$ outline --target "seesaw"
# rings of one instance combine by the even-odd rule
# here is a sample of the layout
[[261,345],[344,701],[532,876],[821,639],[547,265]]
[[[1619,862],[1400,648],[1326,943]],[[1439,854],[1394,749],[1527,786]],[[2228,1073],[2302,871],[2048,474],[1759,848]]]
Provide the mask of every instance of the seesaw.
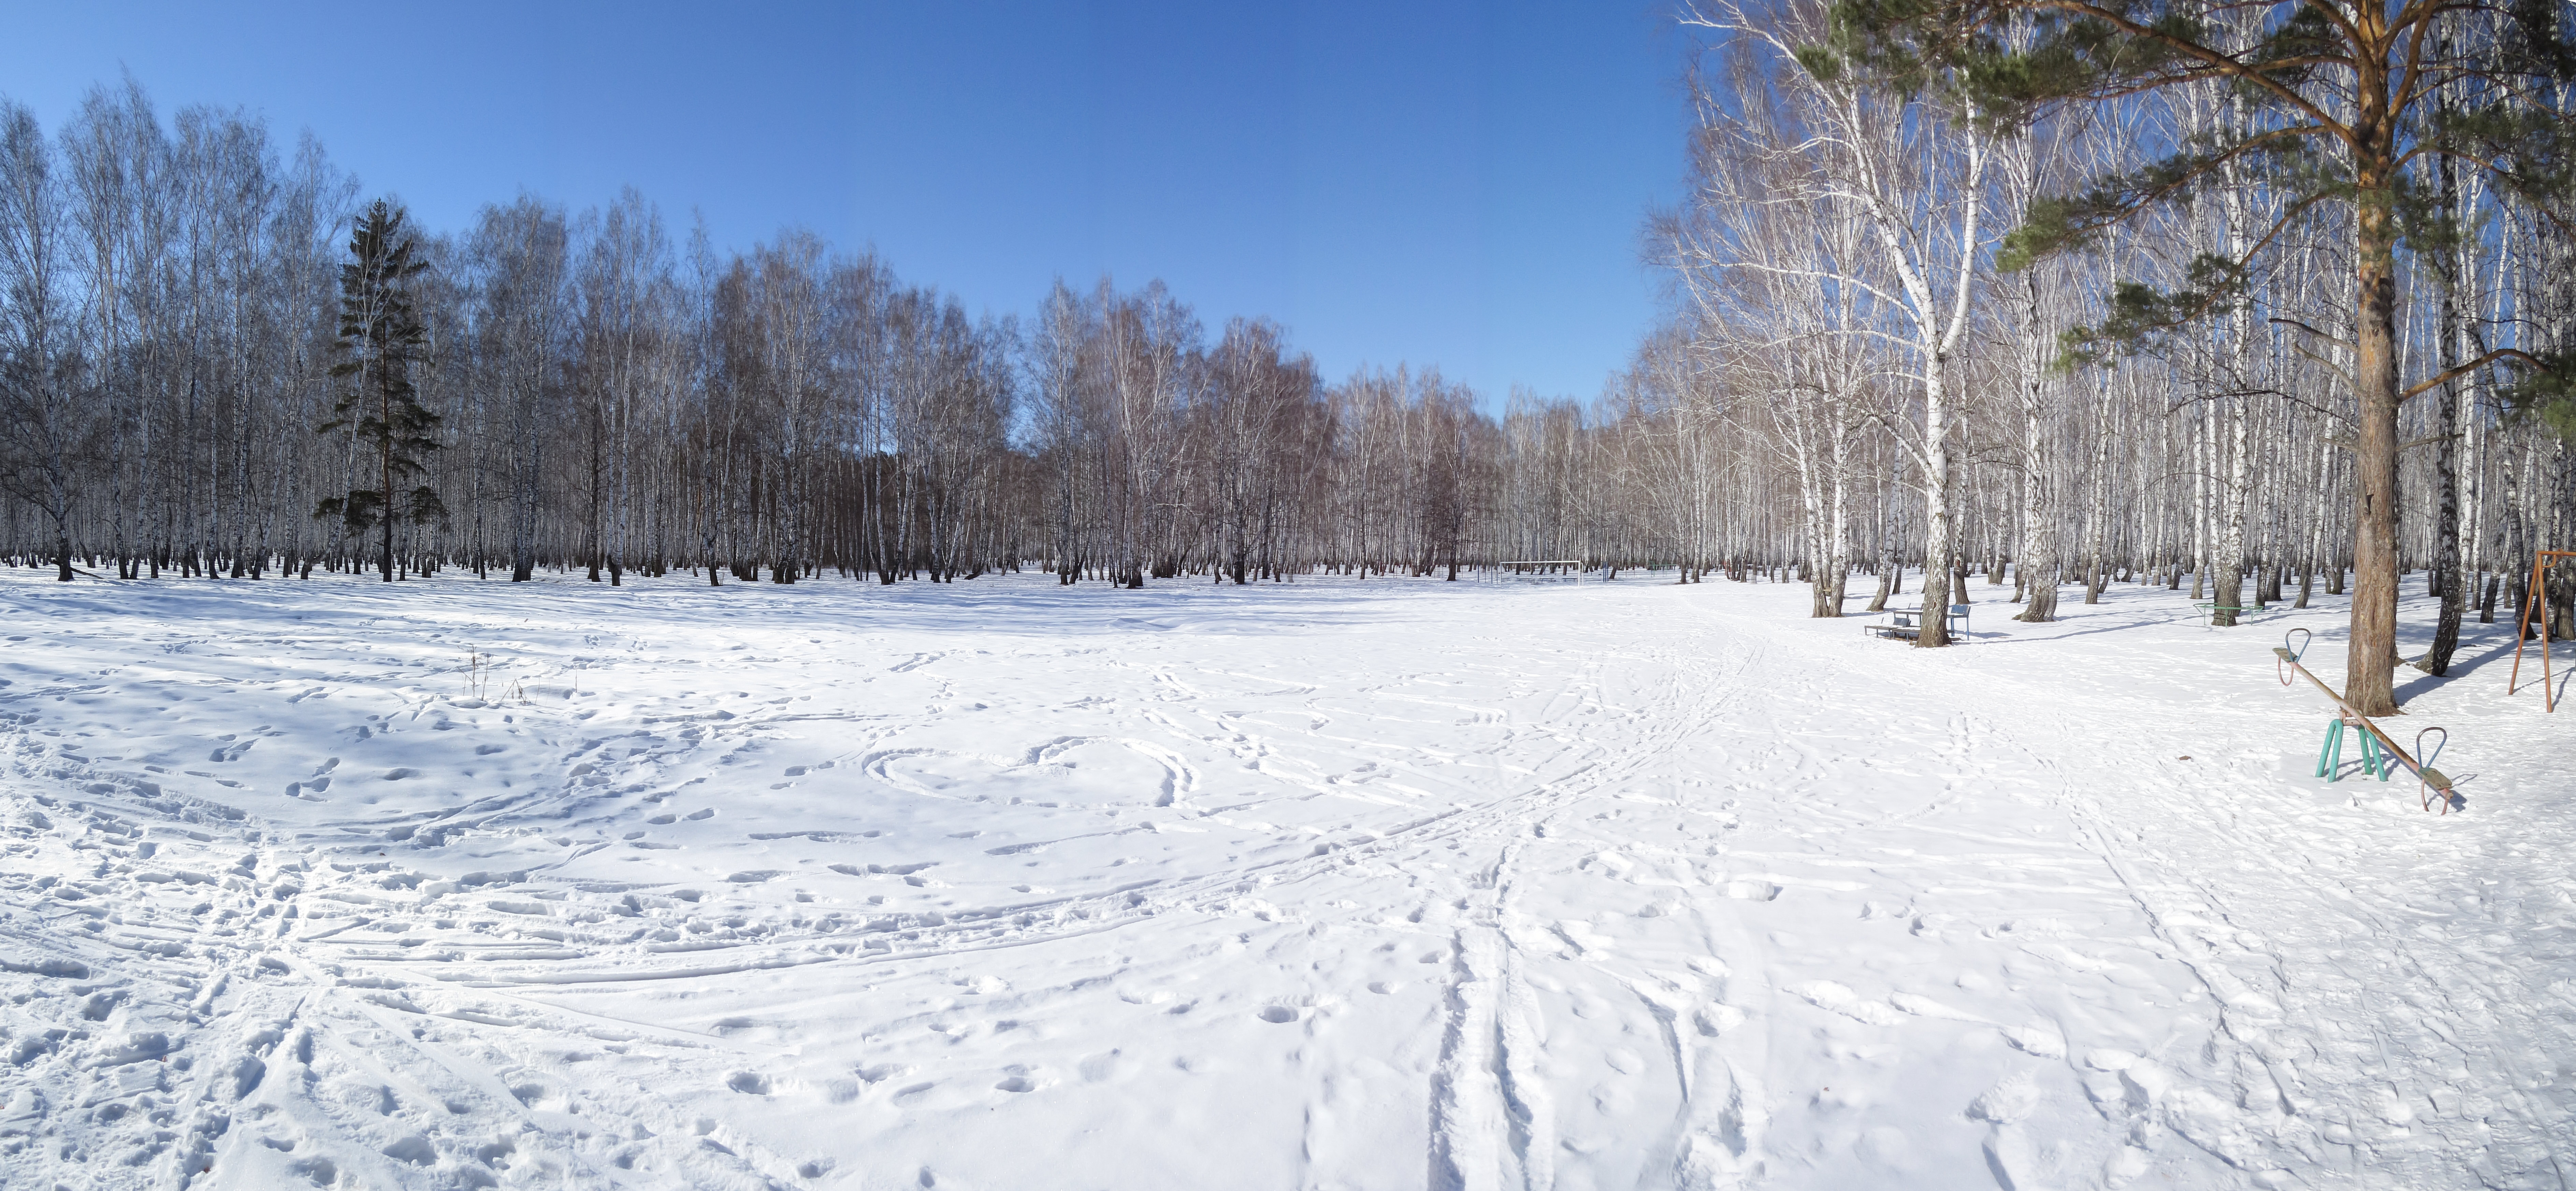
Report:
[[2344,698],[2303,667],[2300,659],[2309,643],[2303,640],[2295,650],[2289,644],[2295,634],[2310,634],[2306,628],[2293,628],[2284,635],[2284,645],[2275,648],[2276,675],[2284,686],[2293,685],[2292,674],[2305,678],[2336,705],[2340,714],[2330,725],[2320,756],[2317,775],[2331,781],[2339,779],[2340,748],[2347,729],[2360,737],[2364,774],[2386,781],[2392,772],[2391,761],[2419,776],[2419,796],[2426,811],[2433,810],[2431,793],[2443,794],[2441,813],[2447,815],[2454,795],[2452,780],[2429,764],[2447,744],[2447,730],[2433,725],[2419,731],[2415,745],[2421,752],[2426,735],[2439,734],[2432,753],[2419,760],[2402,748],[2369,718],[2359,713]]

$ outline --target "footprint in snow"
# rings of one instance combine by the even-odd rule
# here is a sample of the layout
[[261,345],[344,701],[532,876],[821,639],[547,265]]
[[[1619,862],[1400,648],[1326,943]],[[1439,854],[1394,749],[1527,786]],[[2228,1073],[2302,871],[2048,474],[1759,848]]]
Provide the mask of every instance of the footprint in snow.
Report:
[[1716,1037],[1743,1024],[1746,1019],[1746,1012],[1734,1006],[1719,1003],[1703,1006],[1693,1014],[1694,1025],[1703,1036]]
[[382,1153],[389,1157],[418,1166],[427,1166],[435,1163],[438,1156],[436,1150],[426,1138],[416,1133],[399,1139],[383,1148]]
[[1982,1024],[1991,1024],[1981,1017],[1955,1009],[1932,998],[1913,993],[1900,992],[1891,994],[1889,1001],[1897,1008],[1917,1016]]
[[2088,1050],[2083,1060],[2086,1066],[2098,1071],[2113,1072],[2124,1070],[2138,1062],[2138,1056],[2129,1052],[2105,1048]]
[[2016,1048],[2040,1058],[2053,1059],[2064,1058],[2067,1048],[2062,1034],[2052,1023],[2034,1022],[2020,1028],[2003,1031],[2008,1042]]
[[2043,1095],[2027,1071],[2011,1075],[1972,1102],[1967,1113],[1971,1119],[1986,1121],[2000,1125],[2014,1123],[2027,1117],[2036,1110]]
[[1887,1004],[1864,998],[1849,988],[1833,981],[1816,981],[1790,987],[1789,991],[1816,1006],[1871,1025],[1887,1026],[1897,1024],[1903,1020],[1901,1015]]
[[1077,1065],[1077,1071],[1084,1081],[1094,1083],[1107,1082],[1131,1071],[1136,1065],[1133,1061],[1124,1058],[1121,1049],[1114,1048],[1108,1051],[1083,1058]]

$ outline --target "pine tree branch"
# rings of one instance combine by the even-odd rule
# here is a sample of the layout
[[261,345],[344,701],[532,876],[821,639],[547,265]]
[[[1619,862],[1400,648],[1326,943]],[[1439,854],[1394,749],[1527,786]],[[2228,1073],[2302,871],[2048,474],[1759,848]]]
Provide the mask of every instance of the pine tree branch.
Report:
[[2547,363],[2527,352],[2512,348],[2495,348],[2487,351],[2475,359],[2457,366],[2402,391],[2399,395],[2400,401],[2414,397],[2499,360],[2511,359],[2520,361],[2533,368],[2547,370]]

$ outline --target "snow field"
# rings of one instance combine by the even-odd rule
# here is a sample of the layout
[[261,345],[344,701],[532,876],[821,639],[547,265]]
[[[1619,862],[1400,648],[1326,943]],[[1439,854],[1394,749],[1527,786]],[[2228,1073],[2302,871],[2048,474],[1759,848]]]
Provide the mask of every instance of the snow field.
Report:
[[2502,690],[2510,635],[2473,624],[2451,681],[2415,680],[2394,733],[2442,722],[2466,804],[2447,818],[2417,812],[2414,784],[2311,777],[2325,700],[2274,684],[2268,648],[2289,623],[2316,629],[2315,669],[2339,672],[2341,600],[2230,632],[2201,629],[2179,593],[2127,587],[2053,625],[2023,625],[1980,583],[1973,645],[1923,652],[1861,638],[1857,621],[1807,622],[1795,585],[1469,585],[1389,579],[1114,592],[1007,575],[952,586],[376,583],[55,584],[0,579],[0,646],[0,1184],[111,1187],[2562,1187],[2576,1097],[2576,901],[2568,870],[2570,729]]

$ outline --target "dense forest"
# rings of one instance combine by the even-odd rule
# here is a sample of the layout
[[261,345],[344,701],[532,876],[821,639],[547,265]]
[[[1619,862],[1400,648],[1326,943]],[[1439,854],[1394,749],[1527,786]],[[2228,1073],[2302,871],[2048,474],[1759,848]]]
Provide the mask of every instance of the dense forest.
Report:
[[1213,328],[1163,285],[1059,284],[1016,315],[982,315],[881,260],[794,230],[732,253],[631,190],[588,210],[525,194],[484,208],[468,228],[413,230],[307,138],[288,146],[257,117],[195,106],[163,118],[139,86],[99,87],[50,134],[27,108],[0,100],[0,553],[65,577],[256,579],[334,571],[595,579],[954,581],[1009,568],[1074,582],[1277,581],[1316,571],[1446,577],[1529,559],[1812,583],[1816,616],[1882,605],[1918,567],[1927,599],[2009,598],[2033,621],[2119,582],[2164,584],[2231,611],[2355,590],[2356,643],[2392,653],[2398,577],[2418,572],[2443,601],[2443,628],[2416,664],[2446,669],[2462,617],[2520,608],[2534,550],[2576,543],[2576,468],[2552,423],[2576,276],[2576,237],[2561,220],[2576,69],[2553,9],[2406,8],[2387,23],[2331,26],[2304,4],[2146,8],[2037,1],[1882,6],[1784,0],[1687,8],[1693,124],[1683,201],[1645,221],[1648,262],[1673,284],[1671,312],[1592,399],[1473,392],[1422,366],[1324,376],[1276,322],[1240,317]]

